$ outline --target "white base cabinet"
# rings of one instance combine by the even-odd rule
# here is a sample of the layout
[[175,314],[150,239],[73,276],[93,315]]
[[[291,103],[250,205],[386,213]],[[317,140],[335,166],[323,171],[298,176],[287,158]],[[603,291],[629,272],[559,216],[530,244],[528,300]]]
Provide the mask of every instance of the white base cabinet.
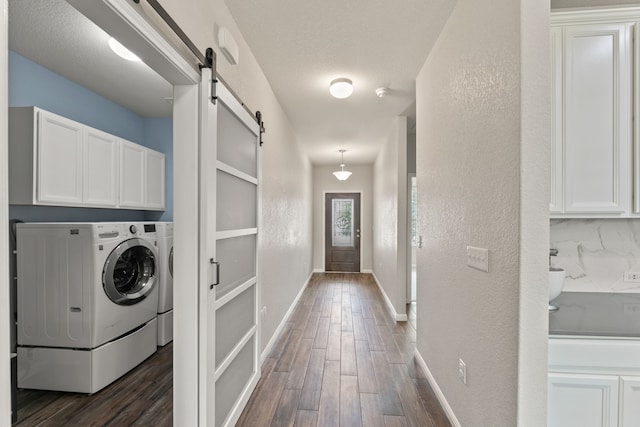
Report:
[[635,427],[640,426],[640,339],[573,337],[552,337],[549,341],[548,412],[548,427]]
[[628,376],[620,376],[620,426],[627,427],[636,426],[640,426],[640,377]]
[[549,403],[548,414],[548,427],[618,427],[618,385],[619,381],[617,376],[549,373],[548,399]]
[[165,172],[165,158],[164,154],[35,107],[15,107],[9,109],[9,204],[135,209],[164,210]]

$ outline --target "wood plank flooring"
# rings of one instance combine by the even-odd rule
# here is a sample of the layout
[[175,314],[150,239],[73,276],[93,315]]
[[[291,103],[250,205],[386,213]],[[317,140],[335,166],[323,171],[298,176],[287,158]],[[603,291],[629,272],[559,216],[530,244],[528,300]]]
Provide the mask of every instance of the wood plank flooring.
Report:
[[[394,322],[386,310],[385,302],[370,274],[321,273],[313,276],[271,353],[265,361],[261,378],[236,426],[349,426],[400,426],[445,427],[451,426],[414,357],[416,331],[410,322]],[[412,317],[415,325],[415,307]]]
[[[384,301],[371,275],[329,273],[314,275],[269,356],[262,367],[262,376],[237,425],[254,427],[263,426],[406,426],[437,427],[450,425],[434,394],[414,358],[415,330],[410,322],[395,323],[387,313]],[[19,390],[18,395],[18,426],[126,426],[135,425],[159,427],[172,425],[172,344],[168,344],[124,377],[92,396],[32,390]]]

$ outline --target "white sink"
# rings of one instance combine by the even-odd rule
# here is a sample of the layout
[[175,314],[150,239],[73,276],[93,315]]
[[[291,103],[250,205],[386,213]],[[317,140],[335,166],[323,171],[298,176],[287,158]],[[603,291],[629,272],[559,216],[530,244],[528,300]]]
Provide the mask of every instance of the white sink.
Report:
[[565,270],[560,268],[550,267],[549,270],[549,301],[551,301],[558,297],[562,291],[564,285],[564,281],[566,274]]

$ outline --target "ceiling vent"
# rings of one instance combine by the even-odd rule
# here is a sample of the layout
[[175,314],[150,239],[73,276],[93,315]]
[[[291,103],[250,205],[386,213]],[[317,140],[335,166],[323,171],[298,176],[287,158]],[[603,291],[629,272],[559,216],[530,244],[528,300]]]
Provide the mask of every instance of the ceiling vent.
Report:
[[228,29],[224,27],[220,27],[218,34],[218,38],[219,46],[223,54],[228,61],[233,65],[238,64],[239,60],[239,49],[237,43],[233,37]]

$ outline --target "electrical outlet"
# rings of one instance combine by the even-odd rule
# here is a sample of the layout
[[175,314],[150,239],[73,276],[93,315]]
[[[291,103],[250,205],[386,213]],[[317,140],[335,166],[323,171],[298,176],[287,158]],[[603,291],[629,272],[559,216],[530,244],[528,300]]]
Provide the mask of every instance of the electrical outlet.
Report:
[[640,283],[640,272],[632,271],[625,271],[624,274],[624,282],[631,282]]
[[466,261],[467,265],[471,267],[485,272],[489,271],[489,257],[488,249],[484,248],[480,248],[471,246],[466,246]]
[[466,370],[466,366],[465,362],[461,359],[459,359],[458,364],[458,376],[462,383],[466,385],[466,377],[467,375]]

